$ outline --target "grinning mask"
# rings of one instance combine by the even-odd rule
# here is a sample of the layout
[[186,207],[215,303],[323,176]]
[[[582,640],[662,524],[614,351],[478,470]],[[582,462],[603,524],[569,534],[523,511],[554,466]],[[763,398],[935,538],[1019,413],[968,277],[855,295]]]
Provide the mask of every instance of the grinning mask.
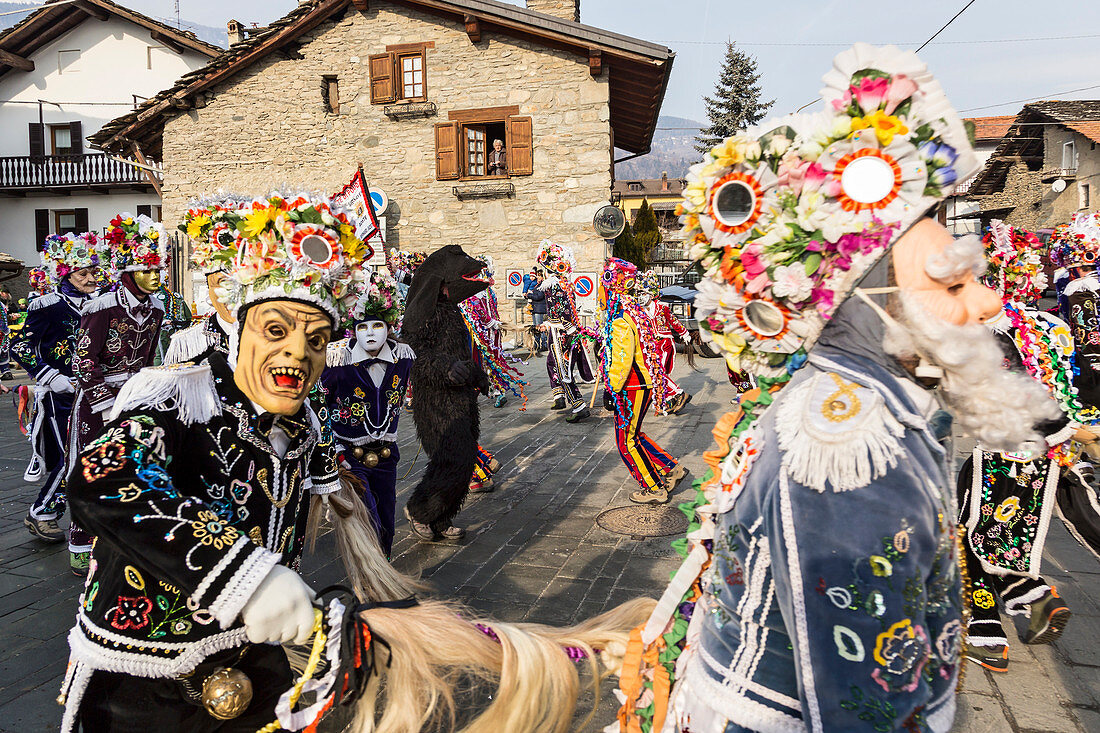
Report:
[[368,356],[373,357],[377,355],[385,344],[389,334],[388,324],[379,319],[361,321],[355,325],[355,337],[356,341],[353,351],[353,360],[358,361]]
[[133,272],[134,283],[145,293],[152,293],[157,291],[161,285],[161,274],[160,270],[144,270]]
[[98,271],[98,267],[86,267],[72,271],[68,276],[70,284],[78,291],[83,294],[88,295],[93,293],[97,290]]
[[332,321],[329,315],[317,307],[296,301],[272,300],[258,303],[244,310],[244,319],[233,381],[247,397],[267,412],[279,415],[294,415],[299,411],[310,390],[325,367],[326,348],[332,334]]
[[217,288],[219,288],[226,276],[225,271],[217,271],[206,274],[210,302],[218,316],[226,323],[236,323],[236,316],[221,300],[216,293]]

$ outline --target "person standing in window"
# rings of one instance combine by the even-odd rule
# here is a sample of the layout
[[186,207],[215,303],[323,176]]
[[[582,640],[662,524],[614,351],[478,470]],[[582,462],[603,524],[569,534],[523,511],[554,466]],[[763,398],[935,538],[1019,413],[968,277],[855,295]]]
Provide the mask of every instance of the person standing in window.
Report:
[[507,158],[503,141],[496,138],[493,142],[493,150],[489,153],[488,168],[488,174],[502,176],[507,175],[508,171],[507,166]]

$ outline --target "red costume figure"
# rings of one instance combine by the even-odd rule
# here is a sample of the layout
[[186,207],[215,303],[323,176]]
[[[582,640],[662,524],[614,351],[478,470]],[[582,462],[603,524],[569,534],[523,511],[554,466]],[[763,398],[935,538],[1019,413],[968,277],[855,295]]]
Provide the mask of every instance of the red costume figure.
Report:
[[678,338],[687,345],[690,340],[689,330],[671,313],[669,306],[659,300],[660,286],[656,272],[646,271],[638,275],[637,302],[652,320],[657,337],[656,347],[660,355],[665,374],[666,392],[666,409],[669,414],[677,414],[690,402],[692,395],[684,391],[671,377],[674,366],[676,350],[674,339]]

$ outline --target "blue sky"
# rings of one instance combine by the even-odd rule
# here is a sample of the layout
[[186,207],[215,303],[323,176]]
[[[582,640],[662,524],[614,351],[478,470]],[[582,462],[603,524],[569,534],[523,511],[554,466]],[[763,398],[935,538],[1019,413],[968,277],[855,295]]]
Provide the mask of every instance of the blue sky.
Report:
[[[814,99],[832,57],[851,42],[898,43],[914,50],[966,4],[967,0],[916,0],[907,4],[854,0],[787,0],[783,2],[747,0],[581,0],[582,22],[667,45],[678,54],[663,113],[705,121],[701,97],[711,92],[727,39],[733,40],[757,57],[765,95],[776,100],[772,113],[785,114]],[[943,84],[955,107],[968,116],[1015,114],[1025,98],[1100,99],[1100,2],[1087,0],[978,0],[920,54]],[[227,6],[241,22],[265,24],[295,7],[294,0],[236,0],[230,5],[221,0],[179,0],[183,19],[213,26],[224,26]],[[174,17],[173,0],[118,0],[138,10],[159,17]],[[1030,37],[1061,39],[992,43]],[[1096,86],[1073,94],[1067,90]]]

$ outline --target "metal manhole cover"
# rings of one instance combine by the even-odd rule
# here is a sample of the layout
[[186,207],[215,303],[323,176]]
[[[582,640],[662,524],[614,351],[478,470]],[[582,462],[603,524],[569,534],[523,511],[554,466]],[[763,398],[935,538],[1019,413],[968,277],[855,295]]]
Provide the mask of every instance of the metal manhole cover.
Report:
[[611,532],[638,537],[655,537],[675,535],[684,533],[688,527],[687,517],[676,506],[644,506],[638,505],[618,507],[606,510],[597,516],[596,521],[599,526]]

